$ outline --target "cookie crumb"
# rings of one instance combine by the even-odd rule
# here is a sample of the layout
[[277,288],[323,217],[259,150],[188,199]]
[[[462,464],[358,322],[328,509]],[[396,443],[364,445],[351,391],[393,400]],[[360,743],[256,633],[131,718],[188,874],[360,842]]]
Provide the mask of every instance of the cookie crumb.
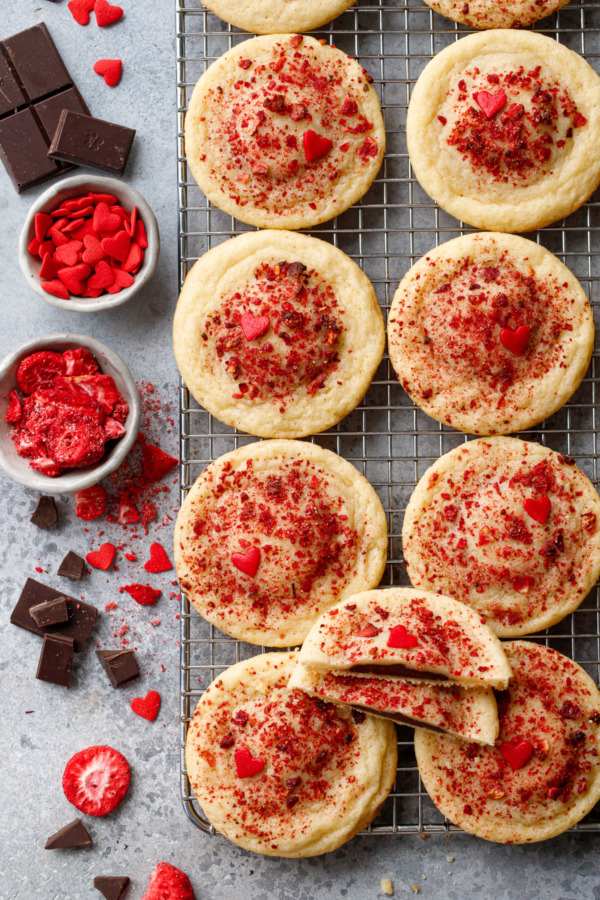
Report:
[[382,893],[391,896],[394,894],[392,881],[388,878],[382,878],[380,884]]
[[415,894],[418,894],[419,892],[419,888],[415,883],[412,887],[412,889]]

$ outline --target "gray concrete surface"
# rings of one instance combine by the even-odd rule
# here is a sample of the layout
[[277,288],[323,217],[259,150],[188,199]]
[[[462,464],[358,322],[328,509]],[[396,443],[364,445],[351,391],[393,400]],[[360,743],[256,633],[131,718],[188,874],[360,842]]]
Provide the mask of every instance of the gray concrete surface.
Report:
[[[110,687],[89,645],[78,663],[71,692],[35,680],[39,641],[8,624],[9,613],[28,574],[57,585],[56,568],[68,548],[83,552],[100,542],[99,525],[92,523],[86,533],[69,500],[60,500],[61,523],[43,534],[28,522],[35,497],[0,475],[0,544],[3,556],[0,595],[0,663],[3,703],[0,730],[0,900],[89,900],[100,895],[91,887],[94,875],[127,874],[134,881],[126,898],[140,900],[157,860],[167,860],[190,874],[198,900],[323,900],[336,897],[357,900],[380,897],[380,878],[392,878],[396,898],[413,897],[416,885],[422,898],[545,898],[551,900],[600,898],[600,875],[597,868],[600,835],[568,835],[544,844],[522,848],[493,846],[466,836],[360,838],[326,858],[303,861],[266,859],[243,852],[221,839],[201,835],[186,819],[179,801],[178,660],[176,605],[168,575],[143,578],[163,587],[163,597],[152,610],[137,609],[117,587],[140,578],[140,566],[120,560],[118,572],[93,572],[81,586],[81,595],[104,611],[106,603],[118,603],[112,617],[104,612],[94,636],[100,647],[114,644],[113,633],[127,620],[131,645],[137,648],[144,679],[117,692]],[[91,316],[62,312],[45,304],[26,286],[17,265],[16,236],[36,189],[18,197],[0,171],[0,292],[2,316],[0,356],[34,335],[65,329],[81,331],[101,339],[123,355],[138,380],[154,382],[160,409],[148,431],[166,450],[176,451],[176,431],[168,426],[166,405],[176,406],[176,371],[171,351],[170,325],[177,294],[174,26],[173,0],[122,0],[127,17],[112,29],[81,28],[72,21],[64,0],[0,0],[0,37],[45,20],[94,114],[135,127],[138,132],[127,176],[157,211],[164,245],[158,273],[148,289],[121,310]],[[86,819],[95,842],[91,849],[49,853],[42,849],[47,836],[72,819],[74,814],[60,786],[64,764],[75,751],[95,743],[109,743],[125,753],[133,769],[132,788],[119,810],[103,819]],[[153,725],[132,715],[128,702],[154,687],[162,694],[162,710]],[[144,559],[151,538],[170,546],[170,527],[151,526],[149,537],[126,541],[118,526],[105,526],[107,539],[119,539]],[[123,81],[111,90],[91,70],[96,58],[120,56],[125,60]],[[163,501],[163,515],[177,507],[175,484]]]

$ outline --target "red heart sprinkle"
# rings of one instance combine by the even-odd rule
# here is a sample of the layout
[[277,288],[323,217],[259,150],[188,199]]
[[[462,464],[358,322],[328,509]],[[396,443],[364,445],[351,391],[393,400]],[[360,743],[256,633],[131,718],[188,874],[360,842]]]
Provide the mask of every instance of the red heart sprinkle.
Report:
[[154,690],[148,692],[145,698],[134,698],[131,703],[131,708],[134,713],[150,721],[154,721],[156,718],[160,709],[161,701],[160,694]]
[[525,499],[524,504],[525,512],[533,519],[541,524],[545,524],[549,516],[551,508],[551,504],[550,500],[546,495],[537,500],[532,498]]
[[97,298],[102,294],[102,290],[98,289],[90,289],[88,286],[81,296],[85,298]]
[[52,240],[57,247],[65,244],[69,242],[70,238],[64,235],[55,225],[48,230],[48,235]]
[[123,10],[117,6],[112,6],[105,0],[95,0],[95,5],[94,7],[97,25],[100,27],[104,27],[114,23],[121,19],[123,15]]
[[98,238],[95,234],[84,235],[83,242],[85,249],[83,253],[82,258],[84,262],[91,266],[95,266],[99,262],[104,259],[106,255],[102,249],[100,240]]
[[91,218],[89,218],[75,231],[71,233],[74,238],[81,240],[83,240],[85,236],[89,235],[93,235],[97,237],[96,233],[93,227],[93,223]]
[[505,761],[510,765],[512,769],[516,771],[524,766],[532,755],[533,749],[532,744],[528,741],[508,741],[503,743],[500,747],[500,752]]
[[42,281],[41,286],[43,290],[52,295],[62,299],[68,300],[70,296],[69,292],[65,286],[58,280],[52,280],[50,281]]
[[43,258],[42,264],[39,272],[39,276],[42,280],[47,281],[56,278],[57,269],[50,253],[47,253]]
[[94,290],[100,289],[101,290],[109,287],[113,284],[115,279],[114,272],[110,265],[105,260],[101,260],[96,266],[94,274],[90,277],[87,285],[89,289]]
[[253,757],[247,747],[242,747],[235,751],[234,758],[238,777],[242,778],[254,776],[262,771],[265,765],[264,761],[259,757]]
[[164,549],[159,543],[156,542],[151,544],[150,549],[150,559],[144,564],[144,568],[149,572],[154,573],[158,573],[170,570],[173,568],[172,564]]
[[76,213],[84,209],[90,205],[88,195],[82,195],[84,196],[76,197],[72,198],[64,202],[64,208],[69,210],[69,214]]
[[126,258],[123,262],[122,269],[126,272],[132,272],[138,269],[143,261],[144,255],[140,247],[137,243],[132,243]]
[[49,254],[53,254],[56,248],[53,241],[47,240],[40,244],[38,254],[41,259],[42,259]]
[[135,230],[134,239],[135,243],[139,245],[143,249],[147,248],[148,244],[146,232],[144,224],[139,218],[136,223]]
[[261,555],[259,547],[250,547],[245,554],[238,552],[232,554],[231,559],[232,564],[239,570],[250,577],[254,578],[259,568]]
[[36,213],[34,220],[35,236],[39,243],[43,242],[47,231],[53,224],[53,220],[51,216],[43,213]]
[[115,279],[113,285],[105,289],[110,294],[116,294],[125,288],[130,286],[134,283],[134,279],[129,273],[125,272],[120,269],[113,266],[112,269]]
[[76,231],[84,224],[85,220],[84,218],[76,218],[68,221],[62,228],[63,233],[71,235]]
[[332,149],[333,145],[332,141],[325,137],[320,136],[312,130],[307,130],[303,136],[303,145],[307,163],[311,163],[323,157]]
[[86,556],[86,560],[92,567],[103,570],[108,570],[113,563],[116,553],[116,549],[114,545],[108,542],[102,544],[98,551],[89,552]]
[[39,251],[40,243],[36,237],[33,237],[28,245],[28,252],[33,255],[37,255]]
[[91,268],[83,262],[70,267],[64,267],[58,270],[57,276],[69,291],[70,293],[78,296],[82,294],[86,287],[85,281],[91,273]]
[[240,324],[245,337],[249,341],[256,339],[268,330],[270,323],[269,317],[265,315],[256,317],[251,313],[244,313],[241,317]]
[[418,639],[416,636],[409,633],[404,625],[400,624],[391,628],[388,638],[387,646],[391,648],[410,649],[418,644]]
[[135,205],[132,210],[131,216],[129,222],[125,221],[125,225],[132,238],[135,233],[137,218],[137,208]]
[[367,623],[363,628],[353,634],[356,636],[361,637],[376,637],[379,633],[379,629],[371,623]]
[[93,213],[93,227],[96,232],[113,232],[120,227],[122,221],[120,216],[111,212],[106,202],[101,201],[96,206]]
[[100,202],[104,202],[108,204],[112,204],[116,203],[117,199],[114,195],[106,193],[99,193],[89,192],[87,196],[90,202],[96,204]]
[[120,262],[125,262],[127,259],[131,242],[131,239],[127,231],[123,229],[111,237],[104,238],[101,243],[102,248],[107,255],[116,259]]
[[58,262],[66,266],[75,266],[78,261],[78,256],[83,247],[83,242],[76,240],[71,240],[66,244],[62,245],[56,249],[53,257],[55,262]]
[[484,113],[487,118],[493,117],[498,111],[504,107],[507,101],[507,96],[502,90],[493,94],[486,91],[475,92],[473,97]]
[[505,328],[500,331],[500,341],[509,351],[518,356],[522,356],[530,336],[530,328],[523,324],[513,331],[509,328]]
[[88,24],[90,19],[90,13],[94,8],[96,0],[71,0],[67,5],[73,17],[77,23],[84,26]]
[[93,68],[96,73],[104,77],[105,82],[108,86],[113,87],[117,85],[121,77],[122,71],[122,61],[119,59],[101,59],[94,64]]

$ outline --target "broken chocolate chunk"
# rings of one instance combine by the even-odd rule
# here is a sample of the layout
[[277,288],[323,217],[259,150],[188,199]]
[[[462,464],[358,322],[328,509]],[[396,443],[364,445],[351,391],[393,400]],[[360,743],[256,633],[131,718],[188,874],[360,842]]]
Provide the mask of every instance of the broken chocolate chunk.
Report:
[[37,625],[41,628],[45,628],[49,626],[68,621],[68,615],[67,602],[65,596],[60,596],[53,600],[33,606],[29,611]]
[[130,882],[130,878],[126,876],[99,876],[94,878],[93,886],[104,896],[105,900],[119,900],[126,889]]
[[123,175],[136,132],[132,129],[70,110],[65,108],[61,114],[48,154],[52,159],[84,166]]
[[108,676],[113,687],[118,687],[140,676],[134,650],[97,650],[96,654]]
[[76,599],[66,596],[69,618],[68,622],[50,626],[51,632],[44,631],[36,623],[30,614],[30,609],[34,606],[63,596],[62,592],[58,591],[32,579],[28,578],[10,618],[11,623],[35,634],[42,636],[48,633],[56,634],[73,639],[75,652],[80,652],[89,636],[97,616],[97,608]]
[[44,849],[48,850],[61,849],[65,849],[84,846],[90,846],[92,843],[92,839],[81,820],[75,819],[47,839]]
[[45,635],[36,675],[37,679],[69,688],[70,684],[73,656],[73,639],[55,635]]
[[36,507],[30,519],[30,521],[40,529],[45,529],[54,524],[58,521],[58,515],[55,503],[54,497],[50,496],[40,495],[38,499]]
[[58,575],[69,578],[73,580],[81,580],[85,571],[85,560],[72,551],[69,551],[62,561],[58,570]]

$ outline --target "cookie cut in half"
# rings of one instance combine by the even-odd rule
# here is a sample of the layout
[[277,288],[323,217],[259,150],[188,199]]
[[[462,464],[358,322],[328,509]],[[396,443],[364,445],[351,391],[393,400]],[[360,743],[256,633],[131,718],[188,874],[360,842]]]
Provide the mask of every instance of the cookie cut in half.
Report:
[[181,293],[174,318],[174,351],[182,377],[197,401],[219,420],[257,436],[294,438],[313,434],[333,426],[358,405],[369,386],[383,355],[385,336],[382,314],[371,282],[348,256],[328,243],[304,235],[281,231],[268,230],[241,235],[209,251],[190,270]]
[[427,253],[405,275],[395,295],[388,319],[389,354],[398,378],[413,401],[435,419],[463,431],[476,434],[504,434],[532,427],[557,411],[579,387],[591,359],[594,342],[594,325],[590,304],[578,280],[552,253],[530,240],[500,233],[478,233],[456,238]]
[[436,735],[417,729],[415,736],[415,748],[419,772],[429,795],[442,814],[468,832],[490,841],[502,843],[524,843],[542,841],[562,833],[586,816],[600,798],[600,759],[597,748],[600,732],[600,694],[592,679],[575,663],[551,648],[517,640],[503,645],[514,673],[509,689],[498,697],[500,734],[495,747],[483,747],[445,735]]
[[475,612],[463,604],[441,595],[409,588],[398,587],[381,590],[366,591],[347,598],[322,614],[307,636],[299,655],[302,664],[318,670],[343,672],[358,676],[379,676],[387,679],[396,677],[432,683],[452,683],[503,689],[507,687],[511,672],[500,641]]
[[600,182],[600,157],[597,151],[600,140],[600,78],[583,58],[548,36],[510,29],[496,29],[465,37],[445,48],[424,68],[411,95],[407,117],[407,139],[409,155],[416,177],[425,191],[448,213],[477,228],[503,232],[520,232],[538,229],[569,215],[589,198]]
[[396,734],[394,724],[313,698],[301,691],[286,688],[298,655],[294,653],[267,653],[239,663],[225,670],[208,688],[200,700],[189,725],[186,743],[186,764],[191,786],[208,820],[227,838],[243,848],[266,855],[292,858],[314,856],[337,849],[373,820],[389,793],[395,777],[397,757]]
[[387,525],[384,510],[372,486],[348,461],[314,444],[293,441],[276,440],[249,444],[221,457],[204,471],[188,494],[179,513],[175,529],[175,563],[181,587],[199,613],[227,634],[249,643],[283,647],[302,643],[318,615],[345,597],[378,584],[385,568],[387,545]]
[[331,21],[353,5],[356,0],[202,0],[203,5],[227,22],[246,31],[258,34],[301,32],[313,30]]
[[195,87],[185,121],[185,150],[191,172],[208,199],[223,211],[244,222],[264,228],[300,229],[312,227],[337,215],[358,201],[367,191],[379,171],[385,150],[385,131],[378,97],[365,70],[342,51],[301,34],[278,34],[254,38],[236,45],[210,66]]
[[442,592],[472,607],[501,638],[528,634],[550,627],[578,607],[600,576],[600,499],[589,479],[576,467],[574,459],[537,444],[506,437],[491,437],[465,443],[441,457],[422,476],[408,504],[402,529],[403,551],[409,577],[416,588]]
[[502,4],[494,0],[470,0],[466,2],[462,0],[426,0],[427,4],[435,11],[453,20],[477,29],[485,29],[496,28],[506,29],[530,25],[550,15],[565,6],[570,0],[503,0]]

